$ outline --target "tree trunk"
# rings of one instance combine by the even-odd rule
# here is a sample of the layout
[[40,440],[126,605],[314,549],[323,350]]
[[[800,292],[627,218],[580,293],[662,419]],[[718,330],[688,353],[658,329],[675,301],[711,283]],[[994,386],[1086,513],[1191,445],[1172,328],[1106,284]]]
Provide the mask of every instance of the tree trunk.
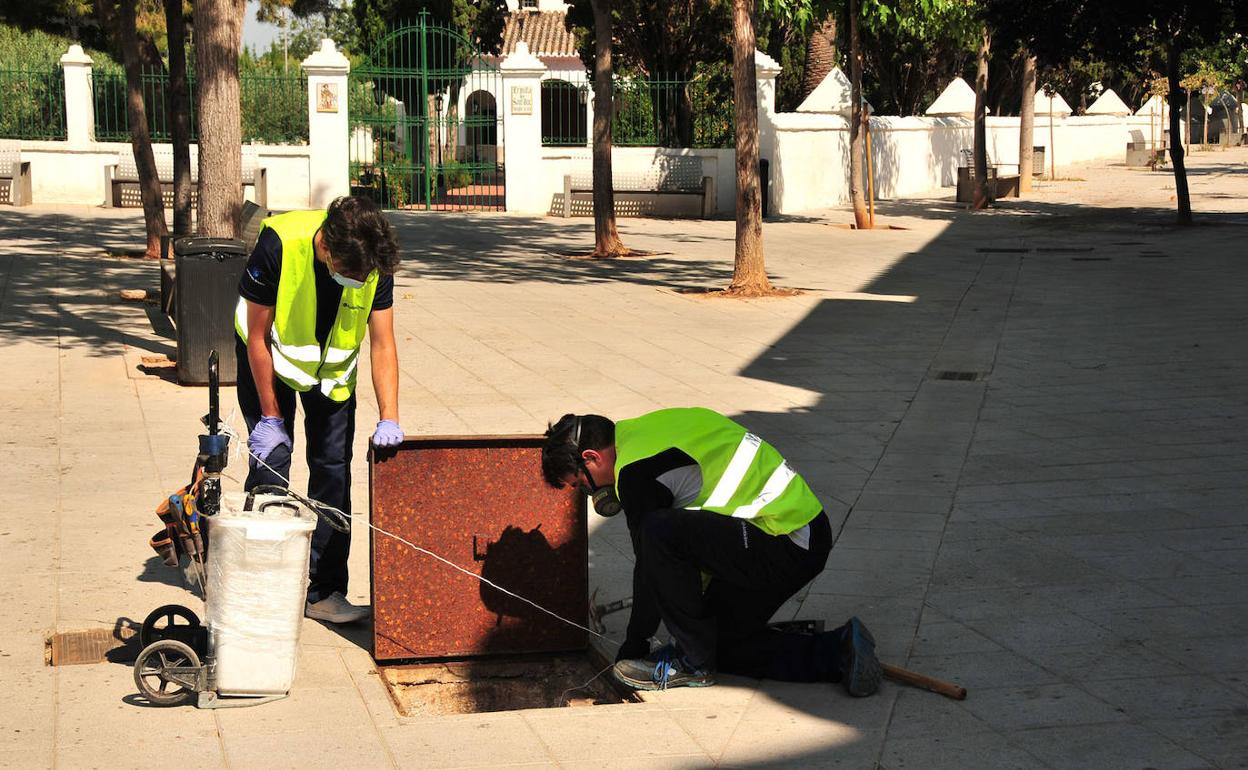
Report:
[[185,30],[182,0],[165,0],[165,8],[168,48],[169,93],[168,114],[173,150],[174,196],[173,232],[178,235],[191,234],[191,193],[192,189],[190,159],[190,119],[191,109],[187,77],[185,42]]
[[822,83],[835,67],[836,20],[834,16],[828,16],[811,33],[807,40],[803,73],[799,102],[804,102],[817,87]]
[[990,38],[986,26],[982,32],[982,37],[979,51],[976,81],[976,100],[975,105],[973,154],[974,160],[974,178],[972,208],[978,210],[986,208],[991,204],[986,147],[986,102],[988,83],[988,62],[990,50]]
[[[1167,70],[1169,90],[1168,99],[1170,103],[1170,133],[1172,137],[1180,137],[1183,96],[1180,84],[1180,67],[1181,51],[1178,43],[1172,40],[1168,46],[1167,55]],[[1181,138],[1170,143],[1170,153],[1175,181],[1177,205],[1177,222],[1181,225],[1191,225],[1193,221],[1189,191],[1185,168],[1183,144]]]
[[758,100],[755,59],[756,39],[753,16],[755,5],[754,0],[733,0],[733,62],[736,169],[736,222],[734,275],[728,291],[742,295],[763,294],[771,290],[765,267],[762,237],[762,218],[759,164]]
[[851,116],[849,128],[850,132],[849,185],[855,225],[859,229],[868,229],[870,225],[864,193],[864,162],[862,77],[863,59],[859,30],[859,0],[850,0],[848,4],[850,47]]
[[594,76],[594,109],[592,161],[595,246],[592,257],[608,258],[628,255],[629,251],[623,244],[619,236],[615,217],[612,163],[613,141],[612,129],[614,112],[612,51],[613,31],[611,0],[590,0],[594,19],[595,47]]
[[142,64],[140,56],[136,16],[136,0],[121,0],[119,20],[121,43],[127,86],[127,111],[133,155],[135,159],[144,214],[147,245],[144,256],[151,258],[159,258],[161,238],[167,234],[161,187],[151,142],[142,90]]
[[1034,97],[1036,90],[1036,58],[1027,51],[1023,51],[1022,100],[1020,114],[1020,134],[1019,153],[1020,193],[1031,192],[1033,177],[1034,117]]
[[203,235],[232,238],[237,237],[242,203],[239,56],[244,5],[243,0],[197,0],[195,8],[195,39],[199,140],[199,175],[198,230]]

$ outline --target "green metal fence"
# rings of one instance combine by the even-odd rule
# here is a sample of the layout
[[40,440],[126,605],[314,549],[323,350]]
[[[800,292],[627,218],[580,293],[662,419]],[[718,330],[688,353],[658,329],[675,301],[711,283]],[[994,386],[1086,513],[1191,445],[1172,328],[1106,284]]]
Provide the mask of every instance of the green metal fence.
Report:
[[501,75],[494,63],[463,32],[435,23],[427,12],[421,12],[414,22],[401,25],[379,40],[365,61],[351,70],[348,88],[350,111],[349,170],[352,194],[370,196],[385,208],[455,211],[504,209],[506,177],[499,152],[504,133],[498,101],[504,91]]
[[588,139],[588,118],[589,84],[575,84],[562,80],[552,79],[541,82],[541,125],[543,146],[586,146]]
[[[300,74],[287,75],[245,72],[240,75],[240,100],[243,141],[276,144],[285,143],[296,144],[308,142],[307,79]],[[124,72],[107,72],[93,74],[93,89],[95,105],[95,136],[102,141],[129,141],[129,121],[126,107],[127,87]],[[168,74],[162,71],[142,73],[142,89],[149,128],[153,141],[171,141],[172,116]],[[191,108],[190,121],[191,141],[197,141],[198,129],[195,111]],[[194,78],[188,78],[190,104],[194,104],[196,84]]]
[[62,139],[66,138],[64,79],[62,71],[57,67],[52,68],[0,69],[0,138],[21,139]]
[[615,119],[613,125],[613,142],[620,146],[651,146],[685,148],[713,148],[732,147],[734,142],[732,85],[730,79],[717,74],[685,79],[661,76],[641,77],[617,77],[615,84]]

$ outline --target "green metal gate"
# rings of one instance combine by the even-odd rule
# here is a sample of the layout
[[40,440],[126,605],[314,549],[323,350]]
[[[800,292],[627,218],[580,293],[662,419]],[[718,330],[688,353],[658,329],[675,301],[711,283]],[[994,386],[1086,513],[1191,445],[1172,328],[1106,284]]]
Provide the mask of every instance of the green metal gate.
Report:
[[503,210],[505,177],[502,163],[502,81],[496,65],[459,31],[433,23],[423,11],[416,22],[394,30],[376,45],[367,61],[349,75],[350,171],[352,194],[372,196],[383,208],[439,210]]

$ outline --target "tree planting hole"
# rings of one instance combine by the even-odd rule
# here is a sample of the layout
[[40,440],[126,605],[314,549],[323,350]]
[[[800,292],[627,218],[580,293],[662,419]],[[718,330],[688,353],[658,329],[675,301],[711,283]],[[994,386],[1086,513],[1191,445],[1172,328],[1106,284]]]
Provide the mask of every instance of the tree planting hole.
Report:
[[565,654],[441,662],[427,662],[379,667],[378,671],[401,716],[430,716],[547,708],[572,707],[641,702],[637,695],[615,682],[607,665],[595,656],[580,654]]

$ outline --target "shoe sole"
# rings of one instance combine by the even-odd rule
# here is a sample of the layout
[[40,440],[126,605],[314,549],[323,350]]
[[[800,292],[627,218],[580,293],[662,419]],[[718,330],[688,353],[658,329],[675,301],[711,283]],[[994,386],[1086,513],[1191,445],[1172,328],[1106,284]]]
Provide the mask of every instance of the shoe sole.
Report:
[[[875,642],[871,632],[858,620],[851,628],[851,632],[865,641],[870,645],[871,657],[864,660],[864,656],[854,653],[854,669],[846,680],[846,689],[852,697],[867,697],[878,691],[883,678],[882,668],[874,654]],[[857,686],[851,688],[848,682],[855,682]]]
[[669,682],[665,688],[651,680],[638,680],[624,675],[613,669],[612,674],[617,681],[635,690],[654,691],[679,687],[708,687],[714,685],[714,679],[693,679],[675,682]]
[[363,621],[369,618],[369,614],[354,616],[338,616],[317,614],[313,612],[305,611],[304,617],[337,625],[344,625]]

